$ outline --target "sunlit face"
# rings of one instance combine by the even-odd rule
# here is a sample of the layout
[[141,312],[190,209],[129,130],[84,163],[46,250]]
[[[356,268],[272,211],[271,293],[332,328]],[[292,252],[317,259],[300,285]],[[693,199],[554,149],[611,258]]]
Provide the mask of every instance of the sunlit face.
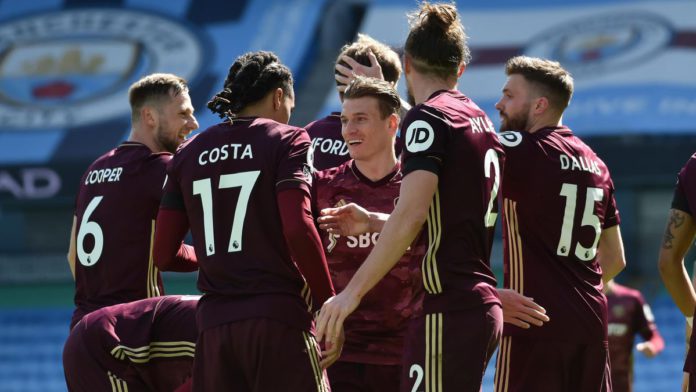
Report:
[[177,148],[193,130],[197,129],[199,125],[194,115],[194,111],[189,94],[183,91],[182,93],[164,100],[156,107],[157,119],[157,125],[155,131],[155,135],[156,141],[162,151],[175,152]]
[[379,101],[376,97],[366,96],[358,98],[344,99],[341,116],[342,128],[342,135],[348,147],[350,156],[357,161],[365,161],[384,154],[394,154],[393,149],[397,118],[394,114],[383,119],[379,109]]
[[522,75],[516,74],[509,76],[503,89],[502,96],[495,106],[499,112],[501,121],[500,127],[500,131],[528,131],[530,123],[530,111],[532,104],[532,98],[530,95],[530,85]]

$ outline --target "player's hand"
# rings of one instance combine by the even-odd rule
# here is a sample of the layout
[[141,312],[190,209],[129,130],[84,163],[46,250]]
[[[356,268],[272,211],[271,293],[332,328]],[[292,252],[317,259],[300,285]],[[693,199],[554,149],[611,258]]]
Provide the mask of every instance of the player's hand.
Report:
[[322,369],[326,369],[339,359],[342,351],[343,345],[345,341],[345,335],[342,327],[340,334],[336,342],[331,344],[325,344],[325,349],[321,353],[321,358],[320,365]]
[[652,358],[657,355],[657,353],[652,343],[650,342],[643,342],[636,344],[636,349],[643,354],[648,358]]
[[343,206],[334,208],[326,208],[320,211],[321,216],[317,219],[320,228],[330,233],[343,236],[350,235],[359,235],[370,231],[369,212],[355,203],[350,203]]
[[503,310],[504,322],[514,325],[521,328],[528,329],[531,325],[542,326],[544,322],[548,322],[550,319],[546,314],[546,310],[542,307],[533,301],[533,299],[520,294],[514,290],[508,289],[498,289],[498,294],[502,304]]
[[348,67],[337,63],[335,67],[335,78],[337,82],[337,90],[341,93],[343,93],[354,77],[357,75],[372,77],[377,79],[384,80],[384,78],[381,67],[375,55],[371,51],[367,53],[370,61],[370,66],[365,66],[359,63],[351,57],[345,55],[341,56],[341,60],[348,64]]
[[356,297],[351,295],[344,290],[344,291],[337,295],[328,299],[323,305],[316,320],[316,338],[318,342],[323,342],[326,347],[329,348],[342,341],[343,326],[345,319],[358,307],[360,300]]

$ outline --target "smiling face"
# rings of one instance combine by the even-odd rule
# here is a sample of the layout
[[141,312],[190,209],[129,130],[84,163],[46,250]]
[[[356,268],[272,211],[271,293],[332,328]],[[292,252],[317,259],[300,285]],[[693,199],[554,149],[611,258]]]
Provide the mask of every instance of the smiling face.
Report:
[[197,129],[199,125],[194,115],[194,110],[188,92],[183,92],[179,94],[163,100],[155,106],[154,112],[156,117],[155,140],[161,151],[175,152],[177,148],[193,130]]
[[531,87],[524,77],[519,74],[511,74],[508,79],[503,89],[502,96],[495,106],[499,112],[501,120],[500,131],[529,131],[530,121],[530,110],[532,106]]
[[382,118],[378,99],[371,96],[363,96],[365,97],[346,99],[343,103],[343,109],[341,114],[342,130],[342,135],[348,147],[350,156],[357,161],[367,161],[373,158],[388,154],[393,154],[393,147],[396,130],[397,116],[393,114]]

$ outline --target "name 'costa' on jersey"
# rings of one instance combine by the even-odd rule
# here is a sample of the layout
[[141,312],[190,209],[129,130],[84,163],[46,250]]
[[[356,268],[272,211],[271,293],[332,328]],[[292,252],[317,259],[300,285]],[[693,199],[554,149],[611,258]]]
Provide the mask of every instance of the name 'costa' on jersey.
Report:
[[309,138],[303,129],[256,117],[240,117],[211,127],[185,142],[168,165],[169,180],[166,186],[162,207],[186,211],[199,266],[198,288],[205,294],[200,302],[198,314],[201,330],[225,323],[252,318],[270,318],[307,330],[311,325],[310,302],[311,294],[300,272],[290,256],[283,233],[276,195],[282,189],[299,188],[309,193],[311,170],[307,162],[307,154],[310,144]]

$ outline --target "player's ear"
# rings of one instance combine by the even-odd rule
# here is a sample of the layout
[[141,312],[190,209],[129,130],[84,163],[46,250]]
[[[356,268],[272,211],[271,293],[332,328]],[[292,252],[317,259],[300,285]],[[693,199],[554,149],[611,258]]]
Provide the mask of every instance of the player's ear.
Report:
[[284,93],[282,89],[283,88],[278,88],[274,91],[273,96],[273,107],[276,111],[280,109],[282,105],[284,97]]
[[457,78],[461,77],[461,76],[464,72],[466,68],[466,64],[465,63],[461,63],[458,68],[457,73]]
[[398,128],[399,123],[400,119],[398,114],[394,113],[392,113],[389,117],[389,128],[390,132],[395,134]]
[[144,105],[140,111],[140,117],[144,124],[150,127],[155,127],[157,124],[157,114],[155,108],[149,105]]
[[537,114],[542,114],[546,112],[549,108],[549,101],[547,97],[543,96],[540,97],[535,99],[534,109],[534,113]]

